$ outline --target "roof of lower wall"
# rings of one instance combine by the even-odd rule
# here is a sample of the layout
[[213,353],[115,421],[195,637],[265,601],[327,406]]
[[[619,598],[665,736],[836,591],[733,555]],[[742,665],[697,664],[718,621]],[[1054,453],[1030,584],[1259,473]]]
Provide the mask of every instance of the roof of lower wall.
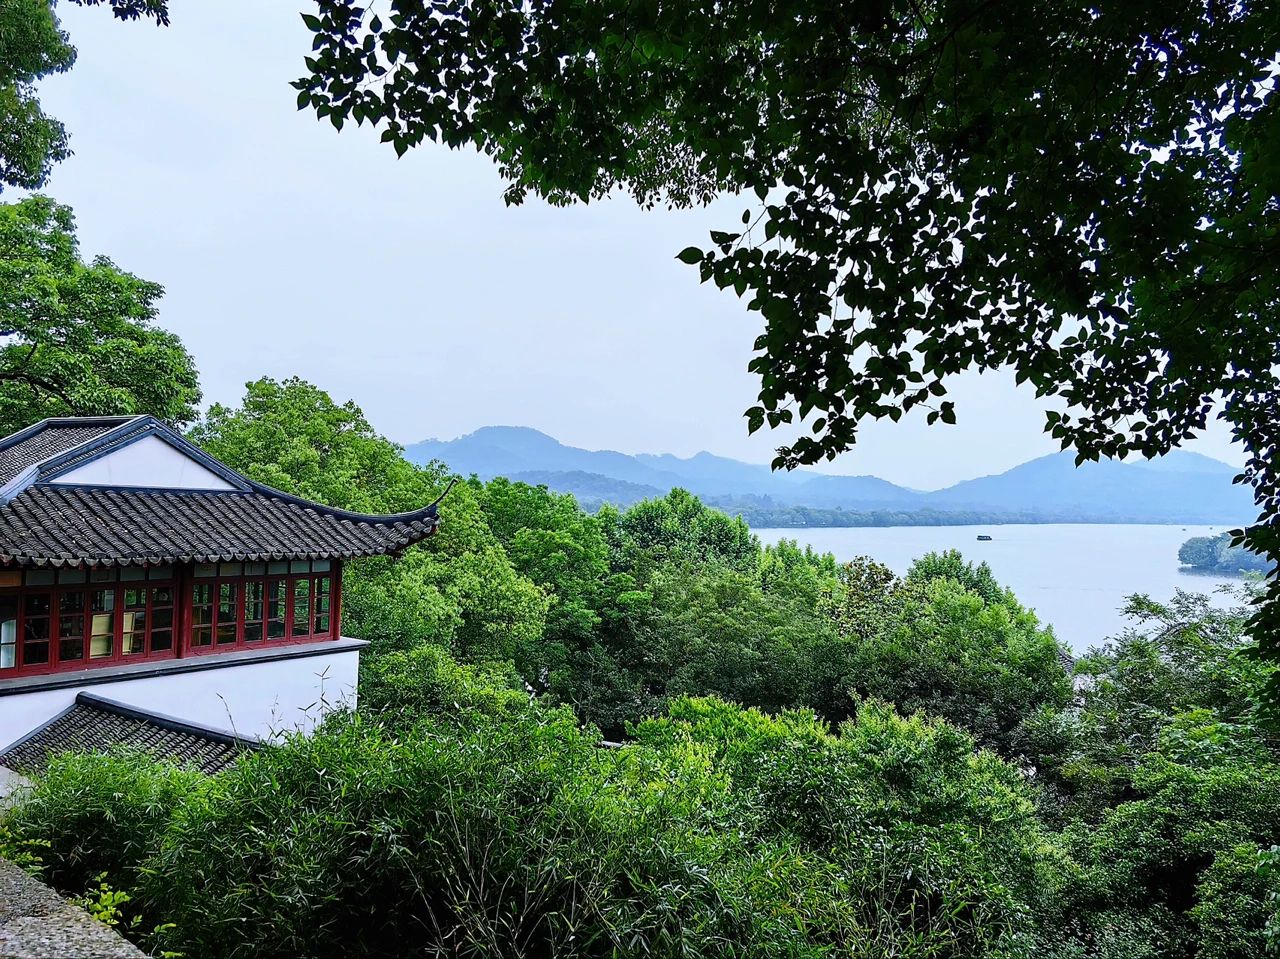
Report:
[[262,747],[257,740],[234,736],[165,716],[148,712],[86,693],[80,693],[73,705],[0,753],[0,764],[28,776],[41,774],[53,755],[64,752],[99,752],[121,747],[139,749],[176,764],[189,766],[211,774],[225,769],[247,751]]
[[[383,515],[358,514],[302,499],[250,480],[199,450],[152,416],[46,420],[0,441],[0,563],[23,565],[121,565],[182,562],[254,561],[278,559],[343,559],[399,552],[433,534],[439,524],[438,501],[413,512]],[[155,437],[225,480],[232,488],[215,490],[66,485],[57,479],[93,459],[106,456],[145,437]]]

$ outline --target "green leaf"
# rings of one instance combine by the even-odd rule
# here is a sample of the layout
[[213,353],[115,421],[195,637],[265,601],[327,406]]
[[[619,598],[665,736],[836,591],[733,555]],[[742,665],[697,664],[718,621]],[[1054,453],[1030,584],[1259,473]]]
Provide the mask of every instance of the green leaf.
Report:
[[691,265],[700,263],[704,258],[704,254],[702,250],[694,246],[688,246],[675,257],[684,263]]

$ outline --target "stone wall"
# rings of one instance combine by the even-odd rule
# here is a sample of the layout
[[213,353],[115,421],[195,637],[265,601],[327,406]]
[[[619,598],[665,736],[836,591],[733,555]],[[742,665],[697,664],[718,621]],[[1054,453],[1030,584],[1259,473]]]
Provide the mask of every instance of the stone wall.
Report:
[[99,923],[13,864],[0,859],[0,959],[74,959],[78,957],[97,959],[145,959],[145,954],[109,928]]

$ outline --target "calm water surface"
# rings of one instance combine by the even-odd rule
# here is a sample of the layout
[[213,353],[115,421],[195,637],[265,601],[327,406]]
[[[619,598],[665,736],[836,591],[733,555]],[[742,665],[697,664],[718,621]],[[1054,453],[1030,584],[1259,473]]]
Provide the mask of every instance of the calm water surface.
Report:
[[[1188,537],[1220,533],[1227,527],[1139,525],[1060,525],[846,528],[756,529],[763,542],[773,543],[782,538],[793,539],[845,560],[865,554],[901,573],[922,553],[956,548],[969,560],[988,562],[998,580],[1054,628],[1057,636],[1079,652],[1121,631],[1127,623],[1119,611],[1127,594],[1146,593],[1158,601],[1170,598],[1176,589],[1213,594],[1216,587],[1233,580],[1182,572],[1177,561],[1177,549]],[[976,542],[978,533],[993,536],[990,542]]]

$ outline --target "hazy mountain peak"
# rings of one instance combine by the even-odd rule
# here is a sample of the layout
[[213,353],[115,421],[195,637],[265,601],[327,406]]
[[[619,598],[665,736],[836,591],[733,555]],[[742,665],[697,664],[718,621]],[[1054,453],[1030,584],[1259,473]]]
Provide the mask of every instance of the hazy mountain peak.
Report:
[[966,481],[935,492],[918,492],[873,476],[821,474],[802,470],[775,473],[763,464],[747,463],[703,451],[684,458],[671,454],[628,454],[607,450],[588,450],[569,446],[534,428],[519,426],[488,426],[451,441],[430,440],[408,446],[404,455],[416,463],[438,458],[462,474],[524,478],[556,488],[587,495],[598,501],[633,502],[638,496],[659,495],[676,486],[722,503],[762,502],[815,509],[888,512],[900,516],[916,512],[982,511],[988,514],[1043,519],[1130,522],[1238,522],[1252,518],[1251,492],[1230,482],[1237,468],[1200,454],[1177,450],[1158,461],[1106,461],[1075,466],[1073,452],[1051,453],[997,474]]

